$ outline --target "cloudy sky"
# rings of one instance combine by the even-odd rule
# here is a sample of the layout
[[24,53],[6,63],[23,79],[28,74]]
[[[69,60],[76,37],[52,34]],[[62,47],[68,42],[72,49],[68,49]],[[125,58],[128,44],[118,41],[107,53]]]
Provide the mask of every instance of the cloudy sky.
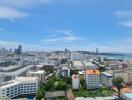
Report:
[[109,52],[128,52],[132,53],[132,0],[0,0],[0,47],[15,48],[19,44],[23,45],[24,50],[58,50],[66,48],[73,50],[93,50],[98,47],[100,51]]

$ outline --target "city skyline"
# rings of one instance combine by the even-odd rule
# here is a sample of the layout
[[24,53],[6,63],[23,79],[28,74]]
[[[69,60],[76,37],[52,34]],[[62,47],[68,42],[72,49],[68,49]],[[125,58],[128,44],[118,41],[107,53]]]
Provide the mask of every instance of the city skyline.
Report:
[[104,52],[115,52],[132,53],[132,46],[131,48],[132,42],[132,9],[131,5],[132,1],[128,0],[113,0],[109,1],[103,0],[64,0],[24,0],[20,1],[16,0],[0,0],[0,47],[12,48],[16,48],[18,44],[22,44],[24,51],[41,50],[63,50],[67,48],[71,50],[94,50],[97,48]]

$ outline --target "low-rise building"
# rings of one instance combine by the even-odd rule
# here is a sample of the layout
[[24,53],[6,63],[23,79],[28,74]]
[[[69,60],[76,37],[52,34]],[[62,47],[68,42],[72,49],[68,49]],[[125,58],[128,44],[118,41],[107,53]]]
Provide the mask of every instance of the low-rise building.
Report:
[[87,89],[95,89],[100,87],[100,71],[98,70],[86,70],[85,74],[85,78],[87,87]]
[[84,80],[85,78],[85,71],[80,71],[78,72],[80,79],[80,80]]
[[125,83],[132,84],[132,68],[128,68],[124,70],[124,71],[125,81],[124,79]]
[[132,84],[132,68],[126,68],[128,69],[121,70],[117,70],[113,71],[114,78],[115,77],[122,77],[125,83],[130,84]]
[[112,87],[114,85],[112,83],[113,75],[107,72],[102,72],[101,75],[101,82],[104,86],[108,87]]
[[44,70],[36,71],[31,70],[33,71],[28,71],[26,74],[27,77],[38,77],[39,78],[39,82],[41,82],[41,83],[45,80],[45,76],[46,72]]
[[64,77],[70,77],[70,68],[67,67],[69,66],[63,66],[61,69],[61,76]]
[[80,71],[84,70],[88,70],[89,69],[90,70],[91,69],[95,70],[98,69],[98,66],[94,64],[90,61],[71,61],[73,62],[73,66],[75,70],[80,70]]
[[6,82],[0,84],[0,98],[6,98],[7,97],[12,99],[13,98],[20,95],[31,94],[35,94],[37,90],[38,84],[38,77],[21,77],[17,78],[14,80]]

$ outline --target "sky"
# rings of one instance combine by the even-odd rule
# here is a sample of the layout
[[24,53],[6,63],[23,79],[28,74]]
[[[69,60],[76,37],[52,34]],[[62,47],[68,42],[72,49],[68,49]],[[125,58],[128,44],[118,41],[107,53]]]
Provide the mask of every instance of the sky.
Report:
[[94,50],[98,48],[100,52],[113,52],[132,53],[132,0],[0,0],[0,47],[12,48],[16,48],[19,44],[23,44],[23,51],[44,50],[62,50],[65,48],[72,50]]

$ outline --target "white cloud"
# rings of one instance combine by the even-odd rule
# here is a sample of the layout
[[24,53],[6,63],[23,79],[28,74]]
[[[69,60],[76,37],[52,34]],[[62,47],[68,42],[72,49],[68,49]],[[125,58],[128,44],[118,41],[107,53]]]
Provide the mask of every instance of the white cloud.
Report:
[[58,44],[67,43],[71,43],[78,40],[81,40],[81,37],[75,35],[72,31],[68,30],[58,30],[56,34],[52,34],[52,35],[41,41],[44,43],[46,42],[49,43],[53,43]]
[[124,27],[132,28],[132,11],[116,11],[115,14],[121,21],[120,20],[118,24],[121,25],[126,26]]
[[125,26],[129,28],[132,28],[132,20],[125,20],[127,21],[123,21],[119,22],[119,25],[121,25]]
[[31,6],[31,8],[36,5],[45,4],[49,4],[51,0],[0,0],[0,4],[2,4],[14,7],[23,8],[28,8],[26,7],[30,8]]
[[19,19],[23,18],[27,16],[27,14],[19,10],[15,9],[11,7],[5,6],[0,5],[0,19],[5,19],[12,20]]
[[118,18],[124,18],[122,19],[127,18],[132,18],[132,11],[116,11],[115,14]]
[[0,40],[0,47],[4,47],[11,48],[17,47],[15,46],[19,44],[19,42],[16,42],[6,41]]
[[51,0],[0,0],[0,19],[4,19],[8,20],[7,19],[13,22],[15,22],[19,19],[21,19],[27,17],[29,14],[25,11],[29,8],[33,8],[33,7],[38,5],[49,4]]

